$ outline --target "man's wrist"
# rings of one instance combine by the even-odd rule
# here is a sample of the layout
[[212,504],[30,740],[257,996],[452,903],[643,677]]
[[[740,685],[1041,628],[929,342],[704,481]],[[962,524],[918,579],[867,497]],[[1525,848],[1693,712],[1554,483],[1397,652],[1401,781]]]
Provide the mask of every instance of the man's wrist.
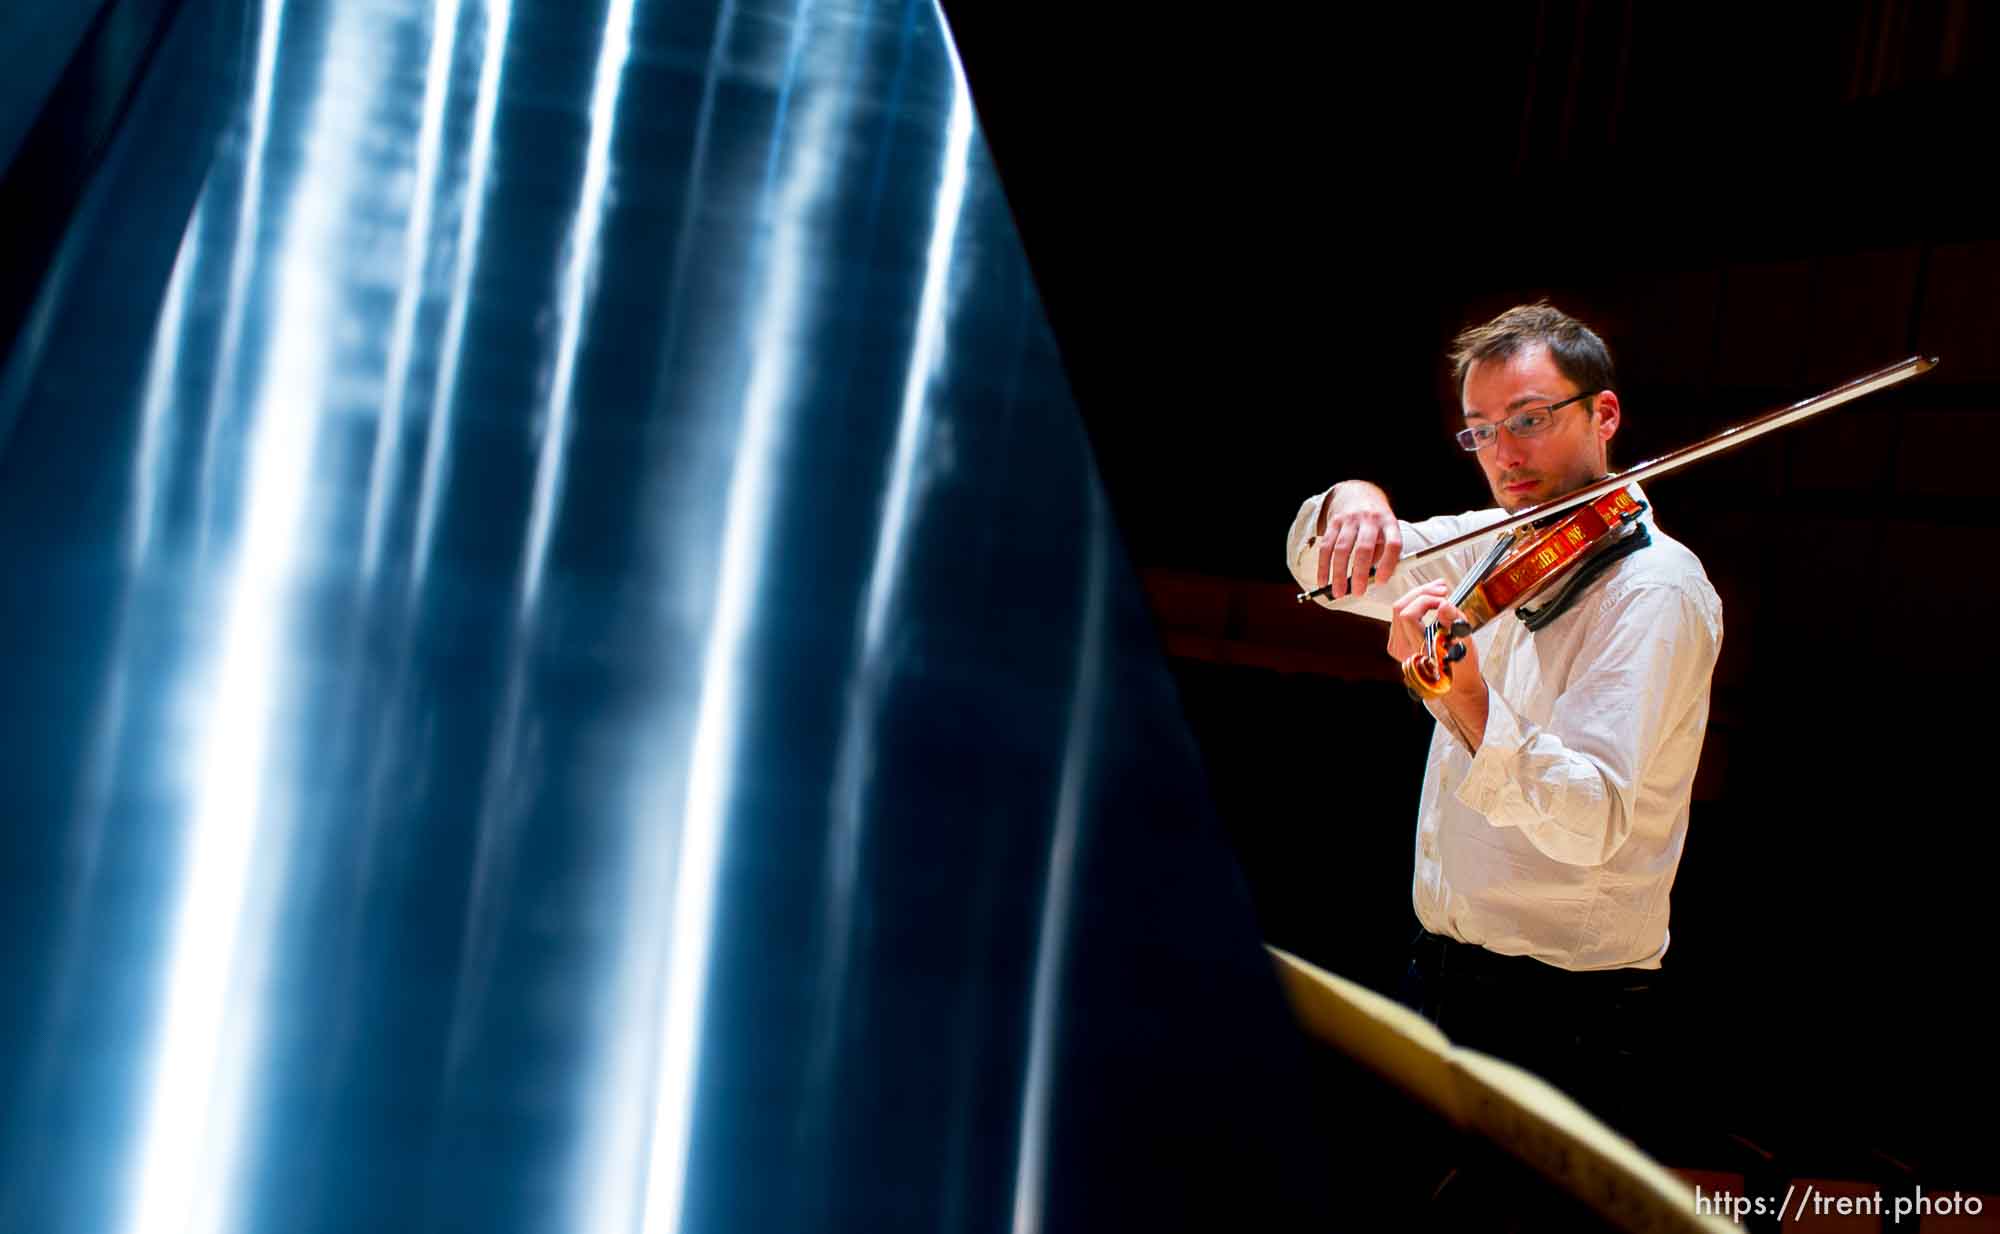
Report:
[[1315,538],[1322,537],[1326,534],[1327,521],[1343,487],[1353,481],[1340,481],[1330,487],[1321,499],[1313,534]]
[[1461,729],[1470,747],[1475,751],[1482,744],[1488,713],[1488,703],[1484,681],[1455,687],[1440,699],[1441,704],[1451,715]]

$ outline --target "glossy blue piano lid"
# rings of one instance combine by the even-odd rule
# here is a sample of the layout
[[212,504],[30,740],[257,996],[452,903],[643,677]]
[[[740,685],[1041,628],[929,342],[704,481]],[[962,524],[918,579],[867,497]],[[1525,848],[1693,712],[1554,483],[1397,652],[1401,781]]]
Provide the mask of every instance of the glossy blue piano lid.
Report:
[[1207,1227],[1213,1214],[1272,1229],[1330,1205],[1321,1114],[1114,523],[947,33],[931,3],[660,3],[629,0],[187,0],[0,381],[0,537],[11,557],[0,626],[13,670],[0,720],[9,823],[0,842],[1,979],[13,993],[0,1056],[0,1228],[53,1231],[951,1231]]

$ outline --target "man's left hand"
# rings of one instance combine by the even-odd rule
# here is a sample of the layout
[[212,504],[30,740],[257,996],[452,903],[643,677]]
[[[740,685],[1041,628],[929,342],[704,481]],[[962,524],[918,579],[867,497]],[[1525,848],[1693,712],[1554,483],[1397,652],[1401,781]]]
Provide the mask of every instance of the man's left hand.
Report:
[[[1389,653],[1400,661],[1410,652],[1398,655],[1398,649],[1421,646],[1420,631],[1426,618],[1434,615],[1441,626],[1448,628],[1454,623],[1466,619],[1462,611],[1448,601],[1436,583],[1407,592],[1397,603],[1391,629]],[[1483,732],[1486,715],[1486,686],[1479,664],[1476,646],[1469,636],[1454,643],[1464,648],[1464,656],[1449,665],[1451,689],[1439,702],[1450,710],[1475,734]],[[1455,641],[1447,639],[1447,653]]]
[[[1453,646],[1463,646],[1464,655],[1450,665],[1452,694],[1464,693],[1478,697],[1483,707],[1486,689],[1479,663],[1476,647],[1469,635],[1462,639],[1446,641],[1447,655]],[[1439,624],[1447,629],[1457,622],[1468,620],[1458,608],[1446,601],[1440,603],[1437,610]]]
[[[1434,614],[1440,626],[1448,628],[1456,622],[1466,620],[1464,614],[1446,598],[1447,583],[1434,582],[1411,590],[1396,602],[1390,629],[1387,649],[1391,657],[1400,662],[1423,649],[1421,633],[1425,620]],[[1463,657],[1449,666],[1454,693],[1463,688],[1483,694],[1485,686],[1479,667],[1476,648],[1469,637],[1455,642],[1465,648]],[[1446,640],[1447,652],[1455,640]]]

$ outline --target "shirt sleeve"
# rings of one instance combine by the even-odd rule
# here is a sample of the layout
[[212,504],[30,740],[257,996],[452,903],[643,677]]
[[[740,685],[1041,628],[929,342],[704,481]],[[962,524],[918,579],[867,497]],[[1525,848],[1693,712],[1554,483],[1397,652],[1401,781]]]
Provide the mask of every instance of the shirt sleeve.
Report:
[[[1483,549],[1476,544],[1416,570],[1400,566],[1386,582],[1376,581],[1359,597],[1315,597],[1316,604],[1333,611],[1357,613],[1387,623],[1393,616],[1392,602],[1416,586],[1439,579],[1456,580],[1470,570]],[[1289,568],[1302,593],[1317,589],[1318,541],[1316,531],[1324,503],[1331,495],[1331,488],[1304,501],[1294,519],[1287,536],[1286,555]],[[1416,522],[1399,519],[1405,559],[1430,547],[1505,518],[1505,511],[1495,508],[1434,517]]]
[[1587,867],[1611,860],[1631,834],[1638,796],[1647,782],[1692,782],[1700,743],[1678,743],[1673,749],[1687,767],[1656,767],[1671,736],[1706,699],[1721,640],[1720,617],[1701,596],[1671,584],[1647,583],[1604,601],[1546,726],[1532,725],[1488,683],[1488,716],[1483,738],[1456,797],[1496,827],[1515,827],[1540,853],[1562,863]]

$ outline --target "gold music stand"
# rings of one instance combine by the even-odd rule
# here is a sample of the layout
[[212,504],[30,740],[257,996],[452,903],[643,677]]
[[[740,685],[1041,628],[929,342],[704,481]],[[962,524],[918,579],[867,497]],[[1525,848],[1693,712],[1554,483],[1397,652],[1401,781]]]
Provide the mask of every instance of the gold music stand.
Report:
[[1741,1234],[1740,1228],[1718,1213],[1699,1213],[1693,1188],[1569,1097],[1527,1070],[1489,1055],[1454,1045],[1434,1025],[1395,1001],[1271,946],[1290,1003],[1308,1031],[1389,1081],[1462,1132],[1487,1139],[1622,1230],[1640,1234]]

